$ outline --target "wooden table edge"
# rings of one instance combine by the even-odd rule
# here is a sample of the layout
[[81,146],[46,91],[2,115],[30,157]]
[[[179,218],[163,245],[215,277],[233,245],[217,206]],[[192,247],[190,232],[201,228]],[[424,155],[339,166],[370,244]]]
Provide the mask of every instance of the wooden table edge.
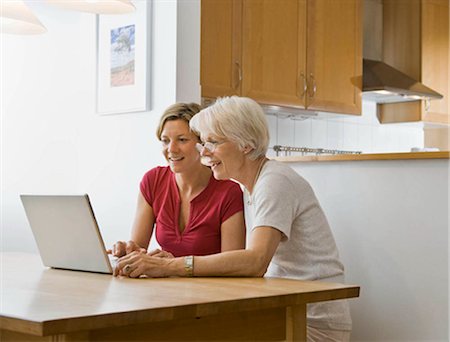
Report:
[[[304,293],[284,294],[271,296],[194,304],[173,307],[145,309],[141,310],[67,318],[37,322],[19,318],[0,316],[0,323],[1,329],[13,331],[38,336],[45,336],[108,328],[125,326],[137,324],[203,317],[238,312],[279,308],[323,301],[355,298],[359,296],[360,287],[355,285],[343,285],[346,287]],[[246,307],[236,310],[236,306],[242,306],[243,302]],[[306,296],[310,297],[307,301]]]

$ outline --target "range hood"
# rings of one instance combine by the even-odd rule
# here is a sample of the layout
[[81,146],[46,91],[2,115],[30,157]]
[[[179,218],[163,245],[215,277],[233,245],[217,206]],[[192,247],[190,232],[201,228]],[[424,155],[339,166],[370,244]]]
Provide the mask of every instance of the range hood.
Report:
[[379,103],[389,103],[437,99],[443,99],[442,95],[427,87],[417,80],[414,79],[384,62],[383,47],[383,34],[384,30],[383,23],[383,1],[379,0],[364,0],[363,38],[363,74],[362,99],[372,101]]
[[381,61],[377,61],[369,59],[363,59],[363,99],[380,103],[389,103],[437,99],[443,99],[442,95],[427,87],[420,82],[412,78],[396,69]]

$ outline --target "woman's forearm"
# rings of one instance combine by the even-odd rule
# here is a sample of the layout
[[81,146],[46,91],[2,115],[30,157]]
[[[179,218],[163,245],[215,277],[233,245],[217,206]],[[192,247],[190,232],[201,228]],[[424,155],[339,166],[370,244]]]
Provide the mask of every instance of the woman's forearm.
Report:
[[[207,256],[195,256],[193,264],[193,276],[238,276],[259,277],[263,276],[267,269],[268,263],[264,257],[258,252],[250,250],[235,250]],[[170,275],[183,276],[188,276],[188,273],[185,269],[185,264],[184,257],[173,259],[169,266],[169,271]]]

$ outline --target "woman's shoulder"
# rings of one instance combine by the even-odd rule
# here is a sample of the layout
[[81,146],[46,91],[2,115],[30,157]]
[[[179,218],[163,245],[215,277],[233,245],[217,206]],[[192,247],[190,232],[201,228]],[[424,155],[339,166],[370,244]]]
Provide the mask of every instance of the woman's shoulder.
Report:
[[143,179],[158,179],[163,178],[172,172],[168,166],[158,166],[149,170],[144,174]]
[[263,167],[261,171],[261,176],[269,177],[269,178],[282,176],[285,177],[295,177],[298,175],[294,170],[284,163],[282,163],[278,161],[272,160],[268,160]]
[[280,186],[280,183],[284,184],[288,187],[308,187],[310,186],[307,180],[306,180],[298,173],[288,165],[279,161],[269,160],[263,168],[261,175],[261,183],[268,183],[274,185]]
[[215,179],[212,175],[212,182],[214,185],[214,189],[217,191],[233,192],[242,193],[241,186],[237,183],[235,181],[229,180],[219,180]]

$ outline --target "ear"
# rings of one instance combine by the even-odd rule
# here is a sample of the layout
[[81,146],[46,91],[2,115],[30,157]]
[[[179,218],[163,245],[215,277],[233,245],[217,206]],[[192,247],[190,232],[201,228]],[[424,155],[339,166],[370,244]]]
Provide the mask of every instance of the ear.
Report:
[[243,150],[244,154],[247,154],[253,150],[250,146],[245,146]]

